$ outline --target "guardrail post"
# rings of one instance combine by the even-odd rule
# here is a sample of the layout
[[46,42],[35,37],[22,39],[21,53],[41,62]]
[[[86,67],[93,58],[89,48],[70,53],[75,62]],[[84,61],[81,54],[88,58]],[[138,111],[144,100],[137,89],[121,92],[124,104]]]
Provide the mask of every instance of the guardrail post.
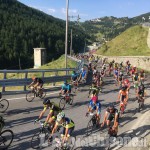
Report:
[[[58,76],[58,71],[56,71],[55,74],[55,76]],[[56,82],[54,82],[53,85],[54,87],[56,84]]]
[[42,72],[42,78],[44,78],[44,76],[45,72]]
[[[4,72],[4,78],[2,79],[6,79],[7,74],[8,73]],[[2,92],[5,92],[5,83],[4,86],[2,88]]]
[[[27,81],[28,72],[25,72],[25,80]],[[26,89],[26,85],[24,85],[24,91],[28,90]]]

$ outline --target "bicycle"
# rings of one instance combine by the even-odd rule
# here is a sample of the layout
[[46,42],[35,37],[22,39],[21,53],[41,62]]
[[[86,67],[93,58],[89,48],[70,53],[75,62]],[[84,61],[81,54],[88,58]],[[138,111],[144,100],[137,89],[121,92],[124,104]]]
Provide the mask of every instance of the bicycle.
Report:
[[13,140],[14,136],[13,131],[12,131],[8,129],[9,130],[5,130],[0,133],[0,149],[2,150],[6,150],[11,144]]
[[[110,126],[108,129],[108,133],[106,134],[108,134],[109,142],[105,149],[106,150],[112,149],[110,147],[111,144],[113,144],[113,142],[117,141],[116,140],[117,134],[115,130],[112,130],[114,129]],[[111,141],[112,143],[110,143]]]
[[119,100],[115,101],[118,102],[120,102],[119,108],[120,112],[118,113],[121,115],[119,115],[121,118],[124,113],[126,106],[124,102]]
[[73,150],[75,143],[75,138],[71,138],[71,136],[68,141],[64,143],[63,142],[61,138],[55,137],[54,141],[53,142],[54,146],[54,150]]
[[66,104],[68,104],[72,105],[74,97],[74,95],[72,94],[63,94],[65,95],[60,95],[60,99],[59,106],[62,110],[65,108]]
[[46,96],[46,93],[44,89],[43,88],[39,89],[41,90],[41,92],[37,91],[34,87],[29,88],[32,90],[28,91],[28,93],[26,95],[26,100],[29,102],[34,101],[32,100],[36,97],[38,97],[42,99]]
[[31,142],[31,146],[33,149],[37,149],[41,148],[43,143],[44,143],[48,140],[49,136],[49,135],[51,132],[53,128],[53,124],[51,127],[51,128],[48,126],[44,126],[44,122],[43,122],[39,120],[40,121],[38,121],[41,127],[40,128],[39,132],[35,133],[32,137]]
[[138,98],[139,107],[138,108],[138,112],[140,112],[140,111],[144,106],[144,99],[141,94]]
[[8,108],[9,106],[9,101],[5,99],[1,99],[2,97],[1,92],[0,95],[0,100],[1,98],[0,103],[0,113],[4,113]]
[[[91,116],[89,121],[87,125],[86,134],[88,136],[92,134],[94,128],[96,127],[97,123],[97,118],[96,114],[90,113],[89,114]],[[87,118],[88,116],[88,114],[86,114]]]

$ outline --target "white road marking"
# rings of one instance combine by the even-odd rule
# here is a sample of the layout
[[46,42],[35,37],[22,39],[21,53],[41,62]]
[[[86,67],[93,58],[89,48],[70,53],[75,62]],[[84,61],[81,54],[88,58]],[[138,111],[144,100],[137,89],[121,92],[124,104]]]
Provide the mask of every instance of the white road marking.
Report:
[[[20,98],[16,98],[6,99],[10,101],[12,100],[23,99],[27,98],[25,97],[18,97]],[[59,91],[56,92],[46,93],[46,97],[48,95],[53,95],[59,93]]]

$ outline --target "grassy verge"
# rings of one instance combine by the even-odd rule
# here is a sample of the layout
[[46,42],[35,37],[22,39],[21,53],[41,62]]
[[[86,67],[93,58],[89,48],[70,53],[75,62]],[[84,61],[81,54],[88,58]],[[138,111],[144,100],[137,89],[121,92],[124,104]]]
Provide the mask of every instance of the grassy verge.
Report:
[[124,32],[111,41],[104,44],[103,45],[97,52],[97,54],[108,56],[141,56],[150,56],[150,50],[147,45],[148,28],[147,28],[140,26],[135,26],[128,29]]

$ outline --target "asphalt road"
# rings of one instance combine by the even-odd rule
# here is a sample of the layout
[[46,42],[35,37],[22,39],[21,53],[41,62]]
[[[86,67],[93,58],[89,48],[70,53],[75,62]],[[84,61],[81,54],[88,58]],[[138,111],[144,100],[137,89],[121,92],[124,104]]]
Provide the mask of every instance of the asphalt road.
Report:
[[[6,113],[2,114],[5,119],[6,125],[5,129],[8,128],[13,130],[15,136],[12,144],[11,145],[10,150],[31,150],[30,142],[33,135],[35,133],[38,131],[40,126],[38,124],[34,125],[34,120],[37,119],[43,107],[41,99],[37,98],[32,102],[27,102],[25,98],[25,93],[23,94],[18,94],[4,95],[3,98],[9,99],[10,106]],[[79,87],[81,91],[77,92],[77,94],[74,99],[74,102],[72,106],[69,105],[65,110],[66,116],[71,118],[75,123],[75,128],[74,135],[78,141],[82,141],[82,145],[85,145],[81,149],[91,149],[89,150],[103,149],[103,147],[95,146],[98,141],[95,144],[93,140],[95,139],[92,135],[88,140],[85,136],[85,132],[89,118],[85,116],[87,110],[87,106],[89,102],[88,93],[89,85]],[[146,98],[145,103],[145,108],[141,113],[137,112],[138,103],[135,99],[135,93],[133,87],[131,87],[129,98],[130,98],[124,116],[120,120],[118,136],[124,137],[125,136],[130,136],[130,131],[131,127],[135,124],[140,116],[145,114],[149,110],[150,106],[148,101],[148,97]],[[102,105],[101,122],[103,118],[105,110],[110,103],[114,103],[117,109],[119,105],[116,102],[118,95],[118,88],[114,84],[114,79],[111,77],[106,77],[104,80],[105,84],[103,88],[103,93],[99,93],[99,99]],[[58,93],[57,93],[60,88],[50,88],[48,92],[46,97],[49,97],[53,102],[59,103]],[[97,139],[97,136],[105,137],[107,132],[106,129],[102,130],[98,128],[95,130],[96,138]],[[143,125],[143,127],[136,130],[135,135],[140,131],[140,135],[139,136],[144,134],[149,128],[150,130],[150,125],[146,126]],[[112,146],[112,149],[118,149],[122,148],[122,146]],[[83,144],[87,139],[87,143],[91,142],[90,147]],[[146,86],[148,86],[150,82],[149,75],[146,82]],[[49,146],[43,149],[51,149]],[[44,115],[43,120],[45,119],[47,114]],[[149,96],[149,91],[147,93]]]

